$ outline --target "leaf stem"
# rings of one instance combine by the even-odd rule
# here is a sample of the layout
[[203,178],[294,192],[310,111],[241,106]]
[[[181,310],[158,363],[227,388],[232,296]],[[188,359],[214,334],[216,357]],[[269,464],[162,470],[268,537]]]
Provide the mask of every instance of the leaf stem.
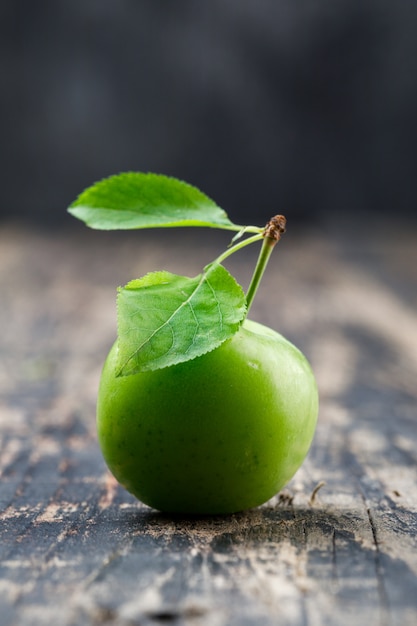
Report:
[[281,215],[277,215],[270,220],[262,233],[263,241],[262,245],[255,268],[246,296],[247,304],[247,313],[248,313],[258,288],[273,249],[285,231],[286,223],[285,217]]
[[251,237],[245,239],[236,244],[229,248],[225,251],[216,259],[210,265],[220,264],[227,258],[239,250],[246,246],[256,242],[262,240],[264,235],[262,231]]

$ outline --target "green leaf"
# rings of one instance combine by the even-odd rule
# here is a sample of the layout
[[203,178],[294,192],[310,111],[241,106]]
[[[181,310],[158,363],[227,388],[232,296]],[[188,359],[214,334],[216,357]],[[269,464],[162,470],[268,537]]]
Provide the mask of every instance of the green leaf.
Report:
[[230,230],[237,230],[241,228],[230,221],[225,211],[196,187],[172,177],[152,173],[126,172],[101,180],[81,193],[68,209],[71,214],[93,228],[104,230],[191,226],[200,226],[220,228]]
[[119,288],[118,299],[118,376],[159,369],[193,359],[214,349],[238,331],[246,313],[246,300],[243,290],[227,270],[222,265],[214,264],[207,267],[201,275],[191,278],[177,275],[164,271],[151,273],[140,279],[131,281],[123,288]]

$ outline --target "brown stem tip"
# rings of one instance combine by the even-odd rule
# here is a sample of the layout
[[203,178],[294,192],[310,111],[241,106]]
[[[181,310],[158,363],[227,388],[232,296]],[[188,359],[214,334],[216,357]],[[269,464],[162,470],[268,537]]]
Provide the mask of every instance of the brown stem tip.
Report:
[[277,215],[270,219],[270,220],[265,227],[263,234],[264,237],[273,240],[275,243],[279,241],[282,235],[286,230],[286,220],[285,216],[281,215]]

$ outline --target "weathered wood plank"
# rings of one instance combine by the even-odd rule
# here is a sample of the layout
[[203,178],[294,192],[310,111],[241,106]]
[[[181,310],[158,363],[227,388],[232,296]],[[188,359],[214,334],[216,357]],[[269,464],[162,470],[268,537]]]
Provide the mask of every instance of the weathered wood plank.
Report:
[[[96,444],[94,419],[96,391],[101,365],[115,332],[114,287],[154,268],[194,274],[220,250],[206,237],[177,241],[166,235],[155,237],[106,235],[78,230],[67,233],[42,233],[15,226],[4,226],[0,233],[0,354],[0,623],[9,626],[36,626],[58,621],[64,626],[105,623],[124,626],[161,623],[216,625],[349,625],[410,626],[417,622],[417,386],[416,253],[413,228],[403,228],[387,249],[383,225],[355,236],[347,230],[325,235],[299,233],[287,239],[271,264],[253,310],[253,316],[285,333],[310,357],[318,378],[321,395],[320,423],[309,458],[286,490],[265,506],[235,516],[197,519],[164,516],[139,504],[109,477]],[[252,258],[245,254],[230,267],[244,283],[249,279]]]

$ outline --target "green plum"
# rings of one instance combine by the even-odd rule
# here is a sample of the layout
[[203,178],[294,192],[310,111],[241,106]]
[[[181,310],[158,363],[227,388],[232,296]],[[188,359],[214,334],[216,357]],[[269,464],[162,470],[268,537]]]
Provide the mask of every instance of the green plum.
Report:
[[160,511],[190,514],[227,514],[258,506],[273,497],[293,476],[307,455],[315,432],[318,410],[318,394],[315,379],[307,359],[295,346],[278,333],[254,321],[246,320],[239,331],[217,348],[192,360],[153,371],[142,372],[127,376],[116,376],[117,342],[112,346],[103,368],[98,396],[97,419],[98,438],[105,461],[116,479],[142,502]]
[[[248,319],[248,314],[273,249],[286,230],[286,217],[279,214],[272,217],[264,227],[234,224],[221,207],[195,187],[172,177],[145,172],[126,172],[97,182],[80,194],[67,210],[90,227],[102,230],[190,227],[216,228],[235,232],[228,247],[196,277],[181,276],[165,271],[151,272],[119,288],[117,302],[118,335],[103,367],[98,397],[97,418],[98,439],[107,465],[117,480],[143,503],[165,512],[193,514],[227,514],[258,506],[271,498],[291,479],[304,460],[312,443],[318,414],[318,392],[314,376],[305,356],[279,333]],[[233,254],[257,242],[263,243],[246,293],[222,263]]]

